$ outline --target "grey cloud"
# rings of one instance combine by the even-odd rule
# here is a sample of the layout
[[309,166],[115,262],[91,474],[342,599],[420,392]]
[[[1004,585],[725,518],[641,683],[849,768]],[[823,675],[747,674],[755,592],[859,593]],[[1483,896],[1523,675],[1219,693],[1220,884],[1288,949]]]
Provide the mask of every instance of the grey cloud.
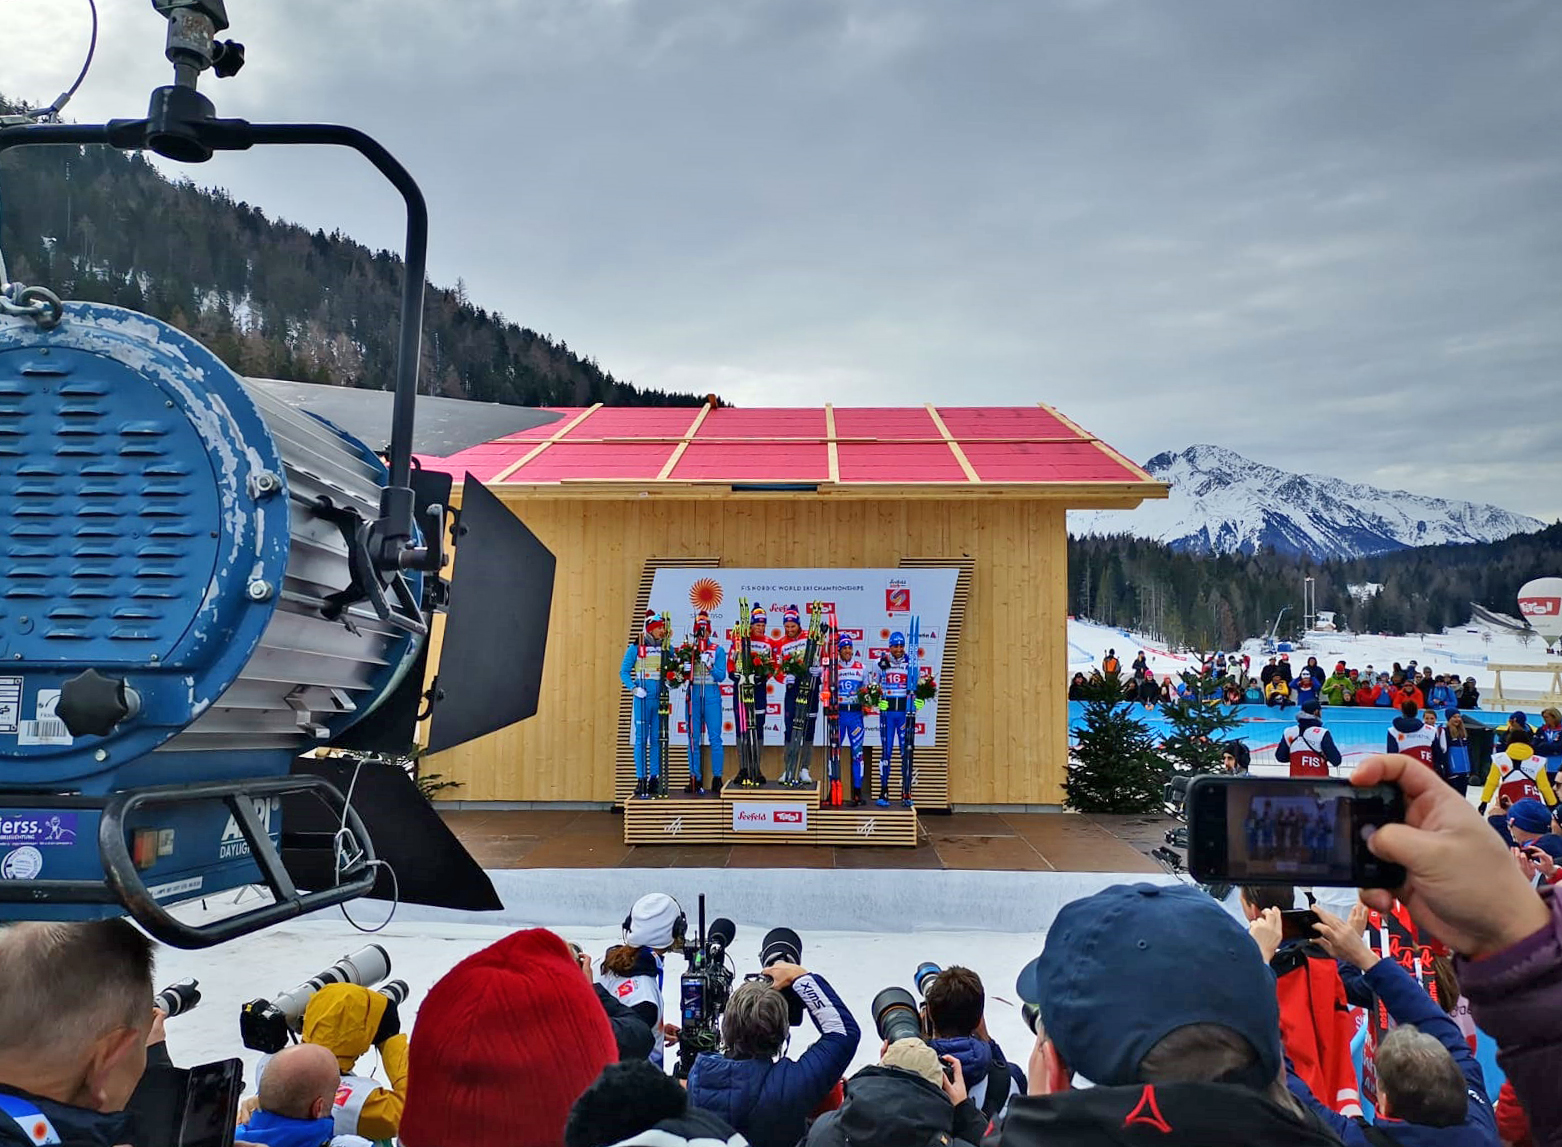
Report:
[[[1562,8],[1545,2],[1426,0],[1259,5],[1240,0],[956,4],[934,0],[468,0],[461,4],[233,2],[234,34],[250,44],[250,69],[211,90],[224,114],[351,121],[382,137],[422,179],[435,215],[433,275],[446,283],[463,276],[477,301],[565,339],[620,374],[648,384],[720,392],[741,403],[1051,402],[1135,457],[1212,440],[1276,465],[1495,503],[1548,518],[1562,514],[1562,415],[1552,398],[1562,354],[1561,126]],[[276,213],[390,247],[400,243],[396,201],[349,159],[254,155],[225,159],[199,174]],[[133,112],[162,75],[158,22],[141,0],[105,0],[118,34],[75,110],[79,115]],[[0,90],[19,62],[0,45]]]

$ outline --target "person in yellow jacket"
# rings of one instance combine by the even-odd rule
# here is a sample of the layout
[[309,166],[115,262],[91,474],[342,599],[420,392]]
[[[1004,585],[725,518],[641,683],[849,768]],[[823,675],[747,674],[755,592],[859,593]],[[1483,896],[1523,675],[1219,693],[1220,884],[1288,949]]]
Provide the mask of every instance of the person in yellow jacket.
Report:
[[[301,1030],[302,1042],[325,1046],[336,1056],[342,1077],[333,1106],[336,1135],[356,1135],[375,1141],[392,1140],[398,1133],[407,1091],[408,1063],[408,1037],[400,1032],[399,1016],[395,1004],[382,992],[351,984],[328,984],[315,993],[305,1011]],[[378,1047],[388,1086],[353,1072],[357,1062],[372,1047]]]
[[1535,798],[1543,801],[1548,808],[1555,808],[1557,800],[1543,764],[1536,760],[1527,735],[1513,734],[1503,752],[1495,754],[1482,794],[1478,810],[1484,813],[1493,796],[1497,796],[1502,820],[1506,819],[1508,809],[1519,801],[1528,798]]

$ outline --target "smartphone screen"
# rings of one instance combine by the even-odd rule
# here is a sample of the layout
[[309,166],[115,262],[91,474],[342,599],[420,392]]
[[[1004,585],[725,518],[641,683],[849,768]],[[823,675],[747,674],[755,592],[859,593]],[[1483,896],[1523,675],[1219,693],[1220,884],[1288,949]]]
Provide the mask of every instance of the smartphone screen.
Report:
[[1189,786],[1189,870],[1197,881],[1245,884],[1287,884],[1362,887],[1396,887],[1405,881],[1404,869],[1377,859],[1367,848],[1367,841],[1380,825],[1404,820],[1403,795],[1395,785],[1356,788],[1346,780],[1200,776]]
[[235,1058],[189,1068],[178,1147],[232,1147],[235,1137],[236,1117],[243,1085],[242,1062]]
[[1313,940],[1318,936],[1314,927],[1319,921],[1316,911],[1308,910],[1281,911],[1282,941]]

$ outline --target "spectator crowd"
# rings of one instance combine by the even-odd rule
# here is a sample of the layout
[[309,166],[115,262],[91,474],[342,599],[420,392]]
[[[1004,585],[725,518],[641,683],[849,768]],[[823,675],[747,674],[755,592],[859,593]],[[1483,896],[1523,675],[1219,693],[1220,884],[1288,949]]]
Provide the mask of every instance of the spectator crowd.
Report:
[[[396,1141],[409,1147],[602,1147],[911,1145],[1033,1147],[1055,1144],[1496,1144],[1562,1142],[1562,910],[1555,894],[1562,833],[1540,797],[1507,802],[1493,825],[1428,767],[1408,755],[1378,754],[1359,765],[1353,784],[1397,783],[1407,798],[1406,822],[1380,827],[1368,846],[1409,873],[1402,888],[1368,891],[1342,916],[1317,903],[1302,935],[1287,934],[1285,916],[1305,890],[1260,886],[1241,890],[1245,924],[1195,885],[1118,885],[1064,906],[1014,985],[1036,1037],[1021,1059],[1010,1059],[986,1031],[986,986],[969,968],[947,967],[922,984],[921,1010],[894,1025],[878,999],[871,1010],[880,1041],[876,1063],[842,1078],[863,1037],[862,1022],[823,974],[781,960],[735,986],[719,1018],[719,1045],[694,1055],[685,1081],[666,1072],[681,1031],[663,1015],[664,958],[682,943],[682,909],[659,892],[640,898],[625,921],[623,941],[597,961],[546,929],[521,930],[459,962],[429,990],[408,1038],[386,996],[347,983],[320,989],[311,1000],[299,1041],[262,1063],[257,1094],[238,1113],[238,1141],[292,1147]],[[169,1144],[126,1113],[151,1063],[167,1061],[160,1015],[153,1010],[153,945],[127,922],[17,923],[0,931],[0,1144]],[[1365,1008],[1373,1029],[1371,1113],[1350,1055],[1356,1008]],[[1471,1046],[1471,1019],[1495,1041],[1507,1081],[1495,1105]],[[356,1059],[372,1046],[379,1048],[389,1079],[356,1081]],[[788,1054],[793,1024],[809,1021],[817,1034],[805,1051]]]

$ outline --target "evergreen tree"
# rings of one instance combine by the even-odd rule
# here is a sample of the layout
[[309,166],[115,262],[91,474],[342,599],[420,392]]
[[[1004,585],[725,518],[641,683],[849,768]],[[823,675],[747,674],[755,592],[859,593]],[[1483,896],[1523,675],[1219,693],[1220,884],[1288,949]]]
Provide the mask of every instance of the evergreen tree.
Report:
[[1134,705],[1122,702],[1123,688],[1119,673],[1113,672],[1092,680],[1088,687],[1083,726],[1073,747],[1065,779],[1065,804],[1079,812],[1124,813],[1144,813],[1160,809],[1166,772],[1145,724],[1133,715]]
[[1161,753],[1176,775],[1190,776],[1217,770],[1221,765],[1226,743],[1232,738],[1224,735],[1240,726],[1231,707],[1221,703],[1222,679],[1192,671],[1180,674],[1188,695],[1161,705],[1161,713],[1173,730],[1162,742]]

